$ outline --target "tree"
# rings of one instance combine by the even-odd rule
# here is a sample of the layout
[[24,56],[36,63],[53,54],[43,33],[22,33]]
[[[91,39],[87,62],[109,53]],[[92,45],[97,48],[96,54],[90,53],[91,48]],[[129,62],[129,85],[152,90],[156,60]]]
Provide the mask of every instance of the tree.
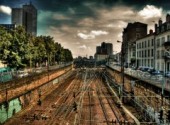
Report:
[[36,37],[34,41],[33,40],[34,47],[32,49],[33,55],[33,59],[34,65],[35,67],[37,63],[40,65],[44,63],[45,63],[45,61],[47,57],[46,49],[45,46],[44,41],[42,37]]
[[73,60],[72,55],[70,50],[66,49],[65,49],[58,43],[54,41],[53,37],[49,36],[41,36],[35,37],[30,34],[26,33],[25,29],[21,26],[19,26],[15,29],[10,31],[5,30],[4,28],[0,27],[0,61],[1,59],[3,63],[8,65],[9,67],[19,69],[24,68],[29,66],[32,67],[32,65],[35,66],[37,66],[37,64],[41,65],[47,61],[49,66],[50,65],[55,64],[56,60],[58,63],[62,61],[63,62],[71,61]]
[[7,59],[10,53],[9,49],[11,45],[11,42],[10,42],[12,38],[12,35],[8,32],[4,29],[6,28],[0,27],[0,61],[1,59],[2,63],[7,64],[8,64],[8,63]]
[[25,29],[21,26],[17,26],[16,29],[8,31],[3,28],[0,28],[1,35],[0,40],[1,41],[0,44],[1,51],[0,52],[0,58],[5,65],[6,63],[9,67],[18,69],[23,68],[27,66],[29,60],[29,56],[30,50],[29,40],[26,33]]
[[16,68],[18,69],[26,67],[28,63],[29,59],[29,49],[30,49],[28,37],[26,36],[26,32],[24,28],[22,26],[18,26],[16,29],[11,32],[11,33],[13,36],[11,40],[11,44],[9,49],[10,53],[7,59],[7,60],[9,67]]
[[62,47],[60,46],[62,45],[56,42],[55,45],[55,56],[54,61],[58,63],[58,65],[61,60],[61,56],[60,58]]
[[65,62],[69,62],[73,60],[72,54],[70,50],[66,49],[64,49]]

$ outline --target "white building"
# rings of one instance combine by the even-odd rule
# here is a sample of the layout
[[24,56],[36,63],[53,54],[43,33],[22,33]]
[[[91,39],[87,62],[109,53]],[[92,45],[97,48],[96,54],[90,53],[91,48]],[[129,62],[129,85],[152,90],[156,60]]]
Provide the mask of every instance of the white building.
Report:
[[96,61],[106,61],[108,59],[109,55],[105,54],[95,54],[95,57]]
[[168,14],[167,13],[166,20],[163,24],[161,18],[158,22],[158,24],[155,24],[155,32],[151,31],[150,32],[148,35],[140,39],[136,40],[136,66],[143,66],[152,67],[158,70],[165,72],[170,71],[170,58],[167,58],[167,56],[165,56],[165,52],[169,53],[170,56],[170,15]]
[[[156,65],[156,69],[161,71],[165,71],[165,64],[166,66],[166,71],[170,71],[170,61],[168,60],[166,61],[164,55],[165,55],[165,51],[166,51],[164,46],[165,42],[170,42],[170,23],[165,22],[164,24],[159,24],[159,26],[157,28],[157,34],[155,39],[156,44],[155,49],[156,47],[155,55],[156,55],[155,59]],[[166,30],[165,28],[166,26]],[[170,51],[169,49],[168,51]],[[166,62],[166,64],[164,63]]]
[[150,30],[150,34],[147,35],[147,36],[137,40],[136,43],[136,65],[137,67],[142,66],[152,67],[154,68],[155,64],[154,57],[155,59],[155,54],[154,54],[155,49],[154,49],[155,44],[154,40],[155,42],[155,35],[152,30],[151,32]]

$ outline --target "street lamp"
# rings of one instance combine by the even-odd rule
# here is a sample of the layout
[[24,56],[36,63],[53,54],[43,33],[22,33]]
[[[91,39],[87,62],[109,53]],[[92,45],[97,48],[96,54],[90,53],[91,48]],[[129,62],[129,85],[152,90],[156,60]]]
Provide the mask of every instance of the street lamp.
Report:
[[[122,44],[121,51],[121,67],[122,81],[122,103],[124,103],[124,81],[125,83],[124,74],[124,69],[125,55],[125,51],[123,47],[123,46]],[[121,41],[117,41],[119,43],[123,43]]]

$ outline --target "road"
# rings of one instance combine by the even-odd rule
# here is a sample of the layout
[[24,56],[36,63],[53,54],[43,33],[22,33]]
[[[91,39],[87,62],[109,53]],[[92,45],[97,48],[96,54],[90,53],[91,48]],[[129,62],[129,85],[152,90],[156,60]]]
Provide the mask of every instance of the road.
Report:
[[104,71],[103,69],[77,69],[77,74],[73,79],[69,79],[62,83],[51,93],[44,99],[42,101],[40,105],[36,104],[36,103],[32,106],[22,111],[15,116],[6,123],[6,125],[23,125],[27,124],[32,125],[65,125],[69,124],[80,125],[109,125],[113,124],[115,125],[119,125],[123,123],[135,124],[133,119],[129,114],[125,112],[121,106],[116,103],[115,95],[111,91],[107,85],[105,78]]

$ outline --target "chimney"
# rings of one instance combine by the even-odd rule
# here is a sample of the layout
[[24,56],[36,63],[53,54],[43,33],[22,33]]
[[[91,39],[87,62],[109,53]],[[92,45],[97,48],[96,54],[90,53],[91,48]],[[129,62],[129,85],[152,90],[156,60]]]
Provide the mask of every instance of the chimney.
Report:
[[160,27],[162,24],[162,20],[160,18],[158,22],[159,24]]
[[155,32],[157,32],[157,24],[155,22]]
[[166,22],[170,22],[170,15],[168,13],[166,16]]
[[153,30],[151,28],[149,31],[150,36],[152,33],[153,35]]

